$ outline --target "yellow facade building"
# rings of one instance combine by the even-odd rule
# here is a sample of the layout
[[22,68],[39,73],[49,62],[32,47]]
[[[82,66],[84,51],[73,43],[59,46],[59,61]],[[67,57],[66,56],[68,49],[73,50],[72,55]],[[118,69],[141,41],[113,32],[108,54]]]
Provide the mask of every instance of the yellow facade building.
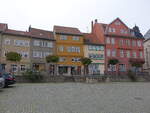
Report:
[[80,75],[82,71],[82,62],[81,64],[80,59],[84,56],[83,47],[83,34],[76,28],[66,27],[58,26],[54,26],[54,36],[56,40],[56,54],[59,56],[58,71],[59,74],[70,75]]

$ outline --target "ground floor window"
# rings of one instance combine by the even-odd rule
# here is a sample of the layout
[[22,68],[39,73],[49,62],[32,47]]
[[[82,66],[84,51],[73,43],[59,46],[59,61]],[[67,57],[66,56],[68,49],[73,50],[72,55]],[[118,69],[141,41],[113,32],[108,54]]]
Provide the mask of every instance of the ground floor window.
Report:
[[126,71],[126,67],[125,64],[119,64],[119,71],[121,72],[125,72]]
[[21,65],[20,68],[21,71],[25,71],[26,68],[25,65]]
[[66,75],[64,74],[69,75],[80,75],[81,73],[81,66],[59,66],[58,71],[60,75],[64,75],[62,74]]
[[90,74],[94,74],[92,75],[96,74],[100,74],[100,64],[95,64],[97,63],[93,64],[95,63],[89,65],[89,70]]
[[111,63],[108,67],[108,71],[116,71],[116,65],[111,65]]
[[140,67],[134,67],[134,66],[130,69],[134,72],[141,72],[142,70],[142,68]]
[[60,67],[59,68],[59,74],[61,74],[68,73],[68,69],[67,66],[62,66]]
[[45,69],[45,64],[43,63],[38,63],[40,64],[36,63],[38,64],[33,64],[33,69],[39,71],[44,71]]
[[11,67],[12,72],[17,72],[17,65],[16,64],[12,64]]

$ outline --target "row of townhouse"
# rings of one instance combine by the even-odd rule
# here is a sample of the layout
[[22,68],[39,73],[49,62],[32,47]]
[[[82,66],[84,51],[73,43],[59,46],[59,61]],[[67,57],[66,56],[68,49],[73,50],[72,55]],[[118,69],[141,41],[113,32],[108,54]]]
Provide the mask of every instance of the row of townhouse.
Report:
[[[1,63],[3,68],[8,72],[22,72],[26,70],[26,69],[33,68],[40,70],[45,70],[45,62],[46,64],[45,56],[49,55],[50,54],[55,54],[55,40],[53,34],[53,32],[49,31],[42,30],[29,27],[29,31],[28,32],[12,30],[13,29],[8,29],[8,28],[7,24],[0,24],[0,47],[0,63]],[[16,52],[20,54],[21,54],[22,58],[20,62],[14,63],[16,62],[11,62],[6,60],[6,53],[8,53],[9,52]]]
[[[127,26],[118,18],[108,24],[100,23],[96,20],[91,22],[91,33],[83,33],[77,28],[58,26],[54,26],[53,31],[49,31],[38,29],[33,28],[30,26],[28,31],[26,32],[13,30],[8,28],[7,24],[0,24],[0,47],[1,45],[0,54],[0,62],[6,70],[10,69],[15,72],[21,72],[28,68],[32,68],[38,70],[46,71],[48,69],[49,72],[55,68],[51,65],[47,68],[46,63],[45,57],[48,55],[59,55],[58,70],[58,74],[74,75],[81,75],[83,72],[83,66],[80,60],[83,56],[92,59],[92,64],[89,65],[89,74],[102,74],[111,72],[115,72],[126,73],[130,69],[134,69],[129,61],[132,60],[140,60],[144,61],[144,50],[143,43],[144,39],[142,34],[139,31],[139,29],[136,25],[132,30]],[[7,52],[12,51],[19,52],[22,56],[22,60],[18,64],[7,61],[5,56]],[[119,59],[119,63],[116,65],[108,65],[108,60],[114,58]],[[140,67],[139,70],[143,70]]]

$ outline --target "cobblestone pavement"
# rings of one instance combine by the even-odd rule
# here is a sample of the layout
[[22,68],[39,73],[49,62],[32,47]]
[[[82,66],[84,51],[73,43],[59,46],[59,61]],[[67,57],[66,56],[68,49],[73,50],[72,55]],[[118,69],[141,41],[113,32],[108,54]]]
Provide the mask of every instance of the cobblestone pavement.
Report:
[[38,84],[16,84],[12,87],[7,88],[3,89],[0,89],[0,113],[150,113],[150,83],[101,83],[97,84],[75,83],[43,83]]

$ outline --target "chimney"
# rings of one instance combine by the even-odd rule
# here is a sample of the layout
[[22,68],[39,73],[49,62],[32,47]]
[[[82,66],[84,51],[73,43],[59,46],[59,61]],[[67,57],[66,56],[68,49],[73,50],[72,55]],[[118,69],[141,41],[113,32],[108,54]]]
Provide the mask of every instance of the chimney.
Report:
[[99,22],[97,21],[99,20],[95,19],[95,23]]
[[93,20],[91,23],[91,31],[93,34]]

